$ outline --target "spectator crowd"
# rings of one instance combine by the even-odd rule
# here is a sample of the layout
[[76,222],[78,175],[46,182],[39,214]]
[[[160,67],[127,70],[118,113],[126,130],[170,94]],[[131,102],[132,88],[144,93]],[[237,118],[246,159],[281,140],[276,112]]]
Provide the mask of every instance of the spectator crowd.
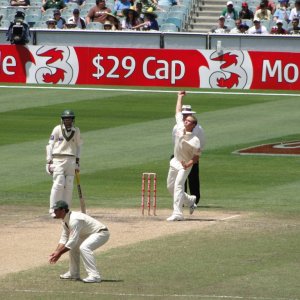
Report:
[[[38,28],[41,23],[43,28],[54,29],[84,29],[95,28],[107,30],[159,30],[157,11],[166,11],[170,7],[178,3],[173,0],[83,0],[7,0],[7,16],[0,12],[0,21],[6,17],[13,19],[13,15],[9,16],[9,11],[13,11],[15,15],[16,11],[11,9],[17,7],[24,12],[26,16],[24,22],[28,23],[30,27],[34,27]],[[1,0],[2,9],[5,3]],[[161,1],[162,5],[158,4]]]
[[[252,34],[260,34],[264,35],[273,34],[300,34],[299,22],[300,16],[300,0],[294,0],[291,6],[288,0],[277,0],[276,4],[271,0],[261,0],[256,6],[254,5],[250,6],[248,2],[230,1],[227,2],[225,7],[221,13],[216,26],[213,27],[210,31],[211,33]],[[252,1],[251,3],[256,3]]]

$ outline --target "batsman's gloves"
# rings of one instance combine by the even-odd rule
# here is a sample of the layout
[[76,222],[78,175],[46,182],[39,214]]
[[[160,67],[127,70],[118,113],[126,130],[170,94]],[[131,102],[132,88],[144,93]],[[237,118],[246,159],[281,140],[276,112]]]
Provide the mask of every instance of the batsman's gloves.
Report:
[[53,164],[51,164],[47,163],[46,166],[46,171],[48,175],[52,176],[53,174],[54,167]]

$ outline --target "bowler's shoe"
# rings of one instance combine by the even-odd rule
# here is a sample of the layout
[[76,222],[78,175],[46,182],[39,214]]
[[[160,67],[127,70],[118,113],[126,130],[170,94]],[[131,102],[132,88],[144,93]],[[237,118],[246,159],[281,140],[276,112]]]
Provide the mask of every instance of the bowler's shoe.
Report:
[[194,196],[191,196],[193,199],[192,205],[189,207],[189,211],[190,215],[192,215],[195,209],[196,207],[197,209],[197,205],[195,204],[196,198],[196,196],[192,195]]
[[99,277],[88,276],[88,277],[83,279],[82,281],[86,283],[99,283],[101,282],[101,278]]
[[69,271],[67,273],[60,275],[60,279],[69,280],[81,280],[79,275],[71,275]]
[[169,217],[165,220],[170,221],[180,221],[184,220],[184,218],[180,216],[173,215]]

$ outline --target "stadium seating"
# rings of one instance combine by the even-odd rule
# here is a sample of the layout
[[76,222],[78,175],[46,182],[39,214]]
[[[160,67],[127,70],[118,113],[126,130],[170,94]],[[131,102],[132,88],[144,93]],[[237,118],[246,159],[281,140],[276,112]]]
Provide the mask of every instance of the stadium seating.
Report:
[[47,28],[47,23],[46,22],[48,21],[39,21],[35,23],[33,27],[34,28],[44,29]]
[[25,12],[26,17],[28,15],[39,15],[40,17],[42,16],[41,7],[28,7]]
[[30,5],[32,6],[41,7],[42,5],[42,1],[40,0],[30,0]]
[[185,17],[184,13],[180,12],[169,12],[166,21],[166,23],[172,23],[176,25],[178,29],[178,31],[182,31],[184,23],[184,17]]
[[25,21],[29,26],[30,27],[34,27],[34,25],[35,23],[40,21],[41,20],[41,16],[39,15],[26,15],[25,17]]
[[11,22],[9,20],[5,19],[3,20],[1,20],[0,24],[0,28],[2,29],[6,28],[4,29],[8,28]]
[[9,6],[9,0],[0,0],[0,6],[3,7]]
[[187,6],[181,5],[175,5],[170,8],[169,13],[181,13],[182,15],[183,21],[186,22],[188,21],[189,14],[189,10]]
[[246,25],[250,27],[249,28],[253,26],[253,21],[249,19],[242,19],[242,23],[248,24]]
[[235,20],[233,19],[225,19],[225,21],[224,25],[228,27],[229,29],[233,29],[235,26]]
[[163,23],[160,28],[160,31],[165,32],[178,32],[178,29],[176,25],[172,23]]
[[260,21],[261,25],[265,26],[268,31],[272,30],[271,29],[272,23],[272,21],[268,20],[262,20]]

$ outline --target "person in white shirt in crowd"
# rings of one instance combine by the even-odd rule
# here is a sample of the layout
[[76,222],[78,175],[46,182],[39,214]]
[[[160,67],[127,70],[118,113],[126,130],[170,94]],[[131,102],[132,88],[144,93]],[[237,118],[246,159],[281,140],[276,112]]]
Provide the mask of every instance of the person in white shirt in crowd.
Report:
[[249,26],[245,23],[241,23],[238,25],[236,21],[237,26],[230,31],[230,33],[237,34],[247,34],[248,32]]
[[235,20],[235,27],[231,29],[229,33],[240,33],[239,28],[239,27],[242,22],[242,20],[238,18],[239,19]]
[[292,21],[293,21],[294,18],[299,18],[300,20],[300,0],[295,0],[295,6],[291,11],[289,16],[289,20]]
[[249,27],[248,33],[251,34],[257,34],[268,35],[269,33],[265,26],[261,25],[261,23],[259,19],[254,19],[253,24],[255,25],[250,28]]
[[68,19],[68,23],[69,23],[73,22],[72,23],[76,24],[76,28],[81,29],[86,29],[86,24],[84,18],[80,17],[80,13],[79,9],[75,8],[73,11],[73,15],[72,17]]
[[227,33],[231,30],[225,25],[225,17],[222,15],[221,15],[218,20],[218,25],[213,27],[210,31],[212,33]]

